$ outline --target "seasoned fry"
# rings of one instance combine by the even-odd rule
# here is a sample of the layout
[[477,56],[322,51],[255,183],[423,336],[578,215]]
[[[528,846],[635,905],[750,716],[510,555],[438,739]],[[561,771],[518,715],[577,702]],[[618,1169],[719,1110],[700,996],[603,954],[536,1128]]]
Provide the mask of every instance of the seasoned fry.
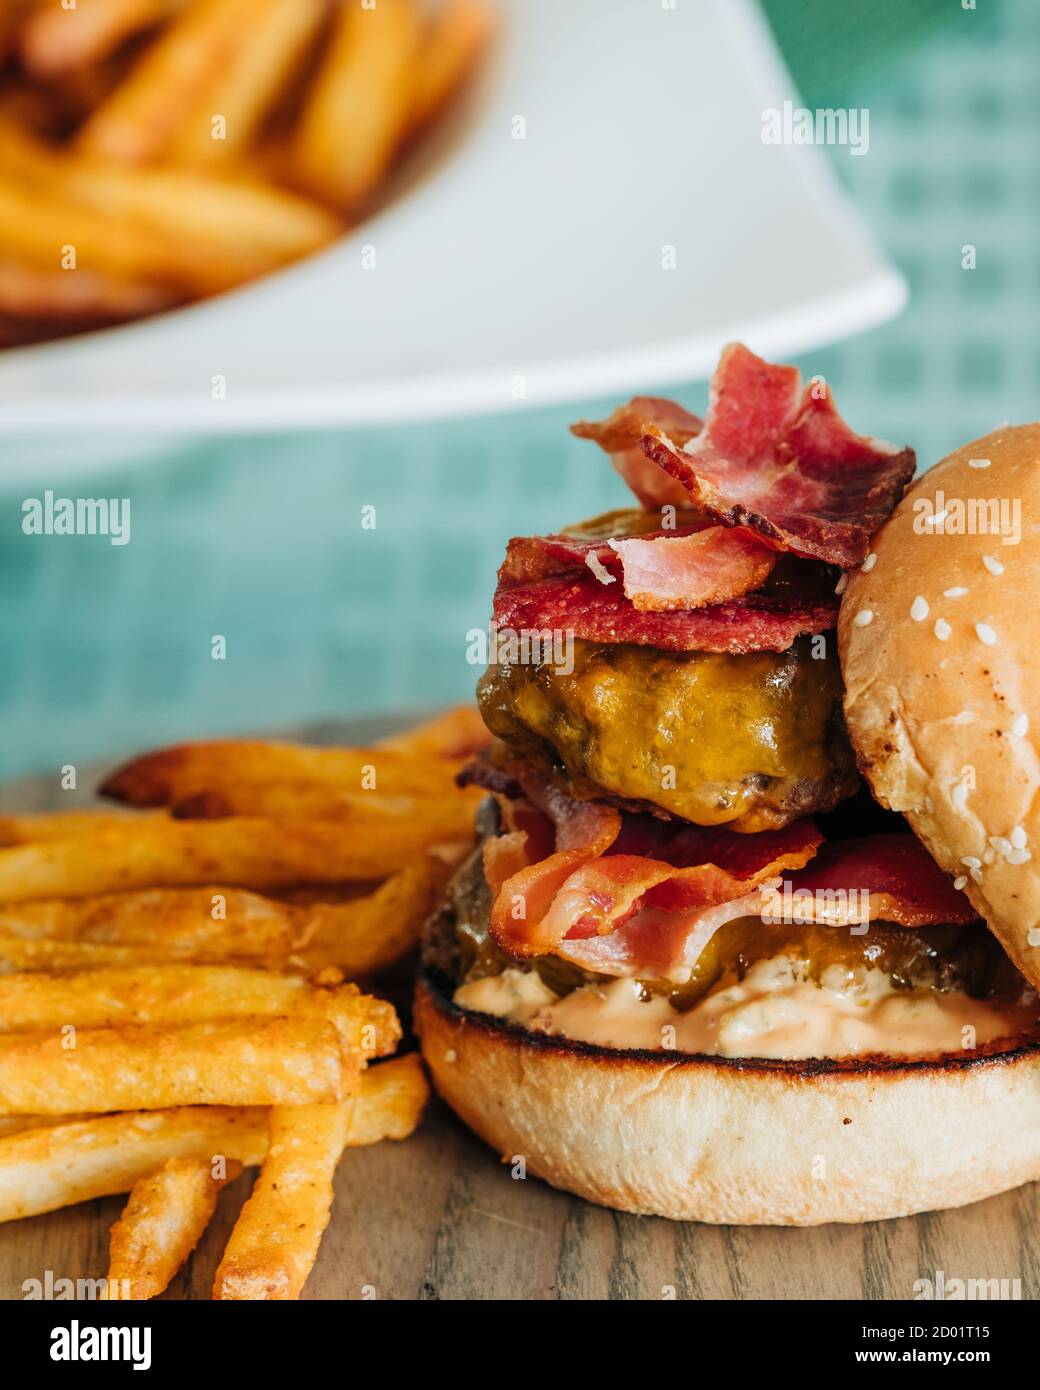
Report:
[[311,967],[337,966],[348,976],[360,977],[384,969],[405,955],[417,941],[423,924],[436,906],[449,872],[448,867],[430,857],[409,866],[391,878],[373,894],[350,903],[330,905],[315,904],[308,912],[309,937],[300,957]]
[[413,1053],[368,1068],[364,1074],[357,1096],[347,1141],[347,1147],[367,1146],[387,1139],[400,1140],[408,1138],[418,1126],[430,1093],[419,1054]]
[[84,1029],[0,1036],[0,1115],[32,1113],[57,1114],[162,1108],[187,1104],[254,1105],[327,1103],[344,1101],[355,1089],[362,1065],[361,1054],[347,1047],[335,1023],[302,1014],[295,1017],[197,1024],[184,1027],[154,1026]]
[[114,1028],[124,1025],[178,1026],[210,1022],[309,1015],[332,1021],[350,1043],[364,1026],[372,1023],[383,1030],[379,1051],[384,1052],[396,1042],[396,1028],[386,1037],[384,1006],[352,985],[319,988],[300,976],[239,967],[193,965],[186,964],[84,970],[67,976],[31,973],[0,976],[0,1034],[57,1031],[70,1024],[77,1028]]
[[179,819],[220,819],[232,815],[264,816],[282,820],[321,820],[341,822],[344,830],[359,836],[379,835],[401,824],[422,822],[428,827],[430,843],[471,838],[475,809],[483,794],[478,787],[434,797],[394,796],[373,792],[343,792],[305,783],[239,784],[216,791],[199,793],[175,803],[171,813]]
[[182,9],[186,0],[80,0],[73,10],[57,5],[41,6],[24,21],[20,37],[21,58],[28,70],[39,78],[53,78],[101,61],[114,51],[125,39]]
[[0,936],[37,941],[122,945],[153,949],[159,952],[210,950],[217,961],[239,955],[267,960],[288,955],[307,941],[306,913],[287,903],[241,889],[212,885],[198,888],[148,889],[123,893],[107,893],[73,899],[56,898],[17,903],[0,902]]
[[134,165],[160,158],[196,101],[233,58],[243,31],[250,26],[253,0],[192,0],[187,9],[170,25],[139,62],[128,79],[88,119],[78,133],[77,144],[82,153],[108,160]]
[[304,189],[334,206],[350,210],[366,203],[381,180],[407,128],[414,97],[422,20],[414,0],[382,0],[373,10],[356,5],[343,8],[323,62],[311,88],[291,143],[290,160],[293,177]]
[[126,1192],[172,1158],[207,1160],[219,1154],[248,1166],[260,1163],[267,1149],[267,1109],[196,1105],[177,1108],[102,1115],[52,1125],[46,1116],[43,1124],[0,1139],[0,1222],[24,1218],[95,1198]]
[[413,128],[419,128],[433,119],[448,102],[470,73],[491,37],[494,29],[494,16],[484,0],[447,0],[434,16],[420,59],[410,119]]
[[135,1184],[123,1213],[111,1230],[107,1289],[135,1301],[151,1299],[164,1291],[197,1244],[213,1214],[221,1187],[241,1174],[242,1166],[234,1161],[217,1165],[205,1160],[171,1159],[157,1172]]
[[202,90],[165,147],[164,156],[169,162],[197,167],[213,167],[234,163],[251,141],[261,121],[280,94],[317,33],[327,10],[324,0],[254,0],[248,28],[240,33],[238,46],[207,87]]
[[[38,1214],[78,1202],[127,1191],[171,1159],[210,1160],[215,1154],[249,1167],[261,1163],[268,1146],[268,1109],[260,1107],[189,1106],[172,1109],[93,1116],[58,1117],[33,1115],[0,1118],[0,1222]],[[348,1147],[368,1146],[387,1139],[404,1140],[417,1128],[430,1091],[417,1053],[367,1068],[361,1079],[347,1140]]]
[[315,1262],[322,1235],[330,1217],[333,1198],[333,1177],[344,1148],[351,1122],[352,1101],[341,1104],[274,1107],[271,1112],[269,1149],[251,1195],[240,1212],[215,1277],[213,1298],[224,1300],[296,1300]]
[[0,847],[57,839],[100,830],[123,829],[142,822],[143,815],[153,820],[162,818],[163,812],[139,813],[119,810],[111,811],[78,810],[52,813],[29,813],[17,815],[0,815]]
[[438,836],[422,823],[397,824],[362,841],[331,821],[277,821],[245,816],[212,821],[149,820],[137,826],[0,849],[0,901],[15,902],[66,895],[72,897],[149,887],[201,886],[217,880],[234,886],[271,890],[303,883],[338,883],[364,881],[385,876],[414,860]]
[[182,946],[166,944],[153,945],[141,944],[120,945],[77,941],[53,941],[0,935],[0,976],[25,972],[81,971],[123,967],[172,964],[215,965],[226,964],[265,965],[277,968],[288,958],[281,956],[270,958],[263,954],[253,955],[227,949],[226,945],[209,948],[203,944]]
[[323,788],[339,794],[357,792],[403,795],[447,795],[453,791],[455,775],[463,764],[461,759],[425,760],[414,756],[412,749],[384,748],[317,747],[287,743],[240,740],[183,744],[140,756],[116,771],[102,785],[101,794],[136,807],[172,806],[200,794],[220,792],[231,796],[239,783],[261,786],[283,783]]
[[491,736],[476,706],[462,705],[450,709],[402,732],[380,740],[378,749],[398,752],[417,759],[428,758],[461,760],[470,757],[490,744]]
[[0,904],[0,972],[85,969],[166,963],[263,965],[276,968],[292,965],[310,970],[334,965],[350,978],[366,975],[394,963],[412,947],[422,924],[436,904],[450,869],[439,859],[424,855],[391,877],[373,893],[343,902],[326,900],[331,890],[314,890],[308,902],[296,904],[230,888],[166,889]]

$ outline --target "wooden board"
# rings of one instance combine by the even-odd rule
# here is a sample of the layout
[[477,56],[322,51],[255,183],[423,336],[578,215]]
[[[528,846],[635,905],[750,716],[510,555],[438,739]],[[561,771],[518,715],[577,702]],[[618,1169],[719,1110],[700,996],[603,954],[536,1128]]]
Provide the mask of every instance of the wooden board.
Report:
[[[1035,1184],[963,1209],[868,1225],[797,1230],[681,1224],[611,1212],[560,1193],[533,1178],[520,1180],[437,1103],[411,1140],[347,1152],[338,1172],[336,1208],[304,1297],[314,1299],[816,1299],[905,1299],[914,1297],[914,1281],[944,1271],[946,1277],[1020,1279],[1024,1298],[1034,1298],[1040,1285],[1038,1188]],[[101,1277],[106,1269],[108,1232],[124,1201],[113,1197],[0,1227],[0,1299],[21,1299],[26,1279]],[[246,1174],[228,1190],[202,1243],[164,1297],[206,1299],[231,1226],[253,1180]],[[9,787],[0,794],[0,812],[90,805],[95,776],[85,776],[77,793],[59,791],[56,776]],[[360,741],[387,729],[354,725],[303,731],[317,741]]]

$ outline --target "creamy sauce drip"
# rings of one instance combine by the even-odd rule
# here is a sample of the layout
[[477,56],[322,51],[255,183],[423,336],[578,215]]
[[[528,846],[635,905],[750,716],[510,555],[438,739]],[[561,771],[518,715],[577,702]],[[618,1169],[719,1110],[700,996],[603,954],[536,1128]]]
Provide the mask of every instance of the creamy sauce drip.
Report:
[[453,996],[459,1006],[518,1023],[533,1030],[611,1048],[673,1051],[723,1056],[780,1059],[837,1058],[872,1053],[905,1056],[957,1052],[1017,1034],[1040,1023],[1040,1007],[1034,995],[1024,1004],[996,1006],[954,990],[942,992],[927,988],[897,990],[886,973],[872,968],[827,967],[819,982],[805,977],[804,968],[793,956],[781,955],[757,962],[740,982],[723,982],[690,1010],[681,1014],[660,994],[644,1000],[639,982],[628,977],[584,986],[561,998],[556,996],[535,973],[508,968],[503,974],[463,984]]

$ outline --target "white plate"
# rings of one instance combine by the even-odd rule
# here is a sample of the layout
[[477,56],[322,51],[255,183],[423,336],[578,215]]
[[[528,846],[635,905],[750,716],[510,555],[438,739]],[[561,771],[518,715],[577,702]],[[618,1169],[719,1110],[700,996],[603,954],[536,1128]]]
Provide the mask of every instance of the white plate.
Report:
[[[762,112],[795,95],[761,15],[743,0],[609,0],[501,0],[503,27],[494,56],[462,119],[468,126],[388,208],[327,252],[235,293],[142,324],[0,355],[0,430],[17,433],[111,427],[138,432],[347,425],[470,414],[633,390],[708,374],[723,342],[739,336],[763,354],[787,356],[876,324],[898,311],[905,299],[905,284],[879,252],[842,193],[821,150],[762,144]],[[665,246],[675,247],[676,269],[661,268]],[[226,399],[212,399],[214,377],[226,379]],[[376,268],[363,268],[364,246],[375,248]],[[526,121],[526,139],[513,139],[516,117]]]

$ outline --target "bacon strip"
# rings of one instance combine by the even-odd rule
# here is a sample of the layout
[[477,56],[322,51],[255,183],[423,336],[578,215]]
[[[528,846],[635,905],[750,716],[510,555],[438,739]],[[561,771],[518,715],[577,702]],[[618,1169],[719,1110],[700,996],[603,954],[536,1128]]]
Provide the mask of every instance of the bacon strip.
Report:
[[957,889],[913,834],[879,834],[827,843],[808,867],[787,877],[793,890],[870,890],[870,920],[883,920],[912,928],[944,924],[964,924],[977,920],[978,914],[965,894]]
[[637,611],[690,610],[740,597],[764,583],[775,566],[777,555],[746,529],[714,526],[700,519],[678,523],[674,529],[657,531],[641,536],[592,541],[564,535],[512,538],[499,573],[499,584],[522,583],[562,575],[582,576],[586,569],[604,586],[620,580],[623,593]]
[[517,630],[564,630],[589,641],[646,645],[674,651],[705,651],[738,654],[754,651],[786,651],[800,634],[825,632],[835,626],[840,601],[811,569],[796,584],[753,592],[728,601],[696,609],[659,612],[638,610],[622,593],[604,585],[592,575],[564,575],[531,582],[499,584],[494,600],[494,620],[499,627]]
[[579,421],[570,428],[577,437],[594,441],[609,454],[613,465],[645,508],[653,508],[665,505],[685,505],[688,501],[683,485],[660,470],[642,453],[641,440],[644,434],[660,431],[681,447],[703,429],[702,420],[676,403],[663,398],[634,397],[625,405],[620,406],[605,420],[598,422]]
[[[556,951],[564,940],[579,940],[610,934],[645,907],[671,913],[728,902],[785,869],[801,867],[812,857],[823,838],[809,820],[797,822],[782,829],[744,837],[723,827],[706,828],[619,813],[597,803],[572,803],[584,821],[577,831],[572,823],[565,832],[566,847],[562,847],[558,827],[557,852],[523,868],[498,885],[489,925],[495,941],[507,952],[520,958]],[[600,806],[597,820],[589,822],[589,805]],[[557,792],[561,808],[571,799]]]
[[723,524],[749,526],[776,547],[850,569],[865,560],[870,538],[895,507],[915,469],[915,454],[856,434],[840,419],[827,386],[814,381],[800,397],[800,375],[796,368],[770,365],[738,343],[725,348],[711,383],[709,409],[703,430],[686,442],[669,437],[667,429],[656,421],[640,440],[645,455],[683,486],[688,500]]
[[[968,923],[978,918],[972,906],[910,833],[872,835],[827,843],[810,819],[796,822],[779,831],[744,836],[730,830],[619,812],[598,802],[578,802],[555,787],[547,778],[514,759],[506,770],[519,778],[506,809],[512,825],[526,815],[529,832],[510,835],[510,876],[489,875],[494,893],[490,931],[501,948],[517,958],[551,953],[598,973],[685,980],[717,929],[741,916],[780,916],[790,906],[797,921],[846,926],[881,920],[909,927]],[[492,840],[485,845],[485,868],[497,854]],[[478,764],[474,779],[484,778]]]

